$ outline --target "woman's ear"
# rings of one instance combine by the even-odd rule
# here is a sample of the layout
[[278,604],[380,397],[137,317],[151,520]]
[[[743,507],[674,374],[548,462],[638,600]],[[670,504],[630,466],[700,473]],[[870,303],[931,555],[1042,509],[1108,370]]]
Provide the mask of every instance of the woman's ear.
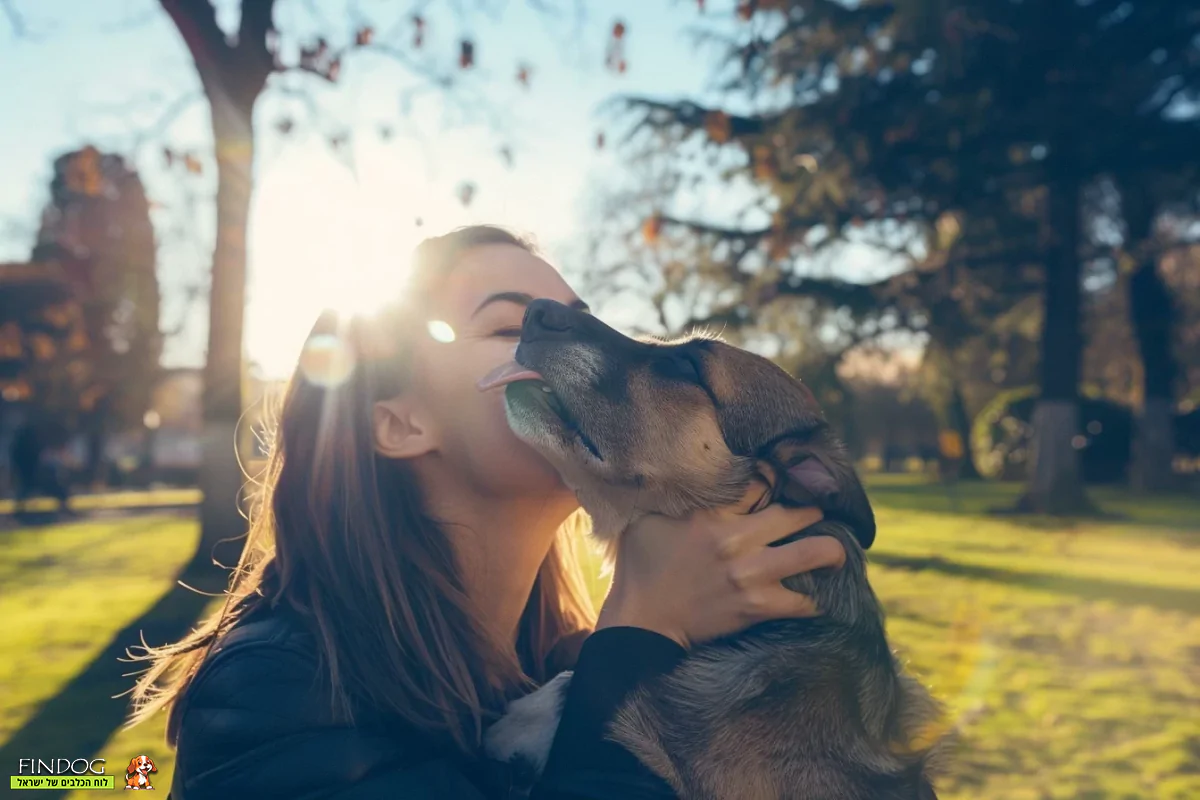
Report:
[[374,403],[373,409],[373,434],[375,451],[386,458],[406,459],[418,457],[436,449],[438,442],[435,429],[431,419],[415,404],[406,397],[401,396]]

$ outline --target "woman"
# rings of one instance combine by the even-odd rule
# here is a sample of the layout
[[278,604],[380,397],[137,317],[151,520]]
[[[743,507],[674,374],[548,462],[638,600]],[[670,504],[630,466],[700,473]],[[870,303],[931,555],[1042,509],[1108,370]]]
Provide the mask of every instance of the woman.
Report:
[[593,616],[575,553],[577,500],[543,459],[513,436],[506,423],[501,392],[479,392],[475,382],[510,356],[519,336],[524,304],[540,296],[581,304],[559,274],[524,241],[501,229],[481,225],[427,241],[418,248],[403,301],[370,319],[319,322],[284,399],[261,503],[223,611],[179,643],[146,652],[151,665],[135,688],[135,722],[169,706],[168,741],[179,750],[172,791],[175,800],[281,797],[495,798],[516,795],[520,776],[480,756],[481,733],[509,701],[573,665],[575,672],[546,770],[531,793],[540,799],[671,797],[668,787],[602,734],[623,698],[640,683],[673,667],[691,645],[767,619],[815,614],[811,602],[779,585],[786,575],[841,564],[845,553],[833,538],[812,538],[768,550],[768,544],[820,520],[819,511],[770,508],[750,517],[711,512],[683,522],[650,517],[630,531],[617,558],[613,586],[597,619]]

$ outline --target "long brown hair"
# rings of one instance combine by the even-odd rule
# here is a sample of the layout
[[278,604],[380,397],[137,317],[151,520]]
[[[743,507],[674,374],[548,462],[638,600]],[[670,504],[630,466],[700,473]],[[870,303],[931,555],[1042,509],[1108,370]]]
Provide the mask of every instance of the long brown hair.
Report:
[[257,607],[284,605],[304,617],[316,636],[338,719],[353,721],[353,707],[365,705],[399,716],[424,733],[447,736],[463,752],[476,752],[484,723],[501,711],[506,696],[548,676],[547,661],[555,647],[591,628],[595,618],[577,559],[578,513],[566,522],[542,567],[521,620],[516,650],[487,636],[467,592],[450,541],[437,521],[429,515],[409,463],[374,453],[370,411],[375,402],[398,394],[405,384],[414,315],[465,251],[484,245],[505,243],[536,252],[530,243],[497,226],[472,226],[426,241],[417,248],[404,301],[376,315],[343,321],[325,314],[311,332],[306,352],[290,381],[273,434],[273,444],[241,559],[232,574],[223,608],[183,640],[132,656],[151,663],[135,684],[130,726],[165,708],[170,709],[167,740],[175,746],[183,701],[190,682],[214,643]]

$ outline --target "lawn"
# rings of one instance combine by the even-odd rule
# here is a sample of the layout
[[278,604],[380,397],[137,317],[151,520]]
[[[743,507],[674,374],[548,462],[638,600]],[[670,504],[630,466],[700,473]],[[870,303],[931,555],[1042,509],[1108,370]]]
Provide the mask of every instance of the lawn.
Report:
[[[912,669],[945,701],[962,741],[954,771],[940,788],[942,798],[1200,798],[1200,557],[1200,503],[1184,500],[1138,501],[1119,493],[1095,493],[1104,508],[1124,518],[1100,521],[1055,522],[987,516],[984,509],[1008,502],[1015,488],[994,485],[962,486],[954,504],[942,489],[910,479],[880,479],[870,483],[881,526],[870,575],[887,608],[892,639]],[[197,534],[193,521],[168,517],[137,517],[0,533],[0,710],[0,751],[15,736],[52,752],[56,741],[76,741],[85,712],[60,698],[88,696],[80,676],[116,634],[157,604],[170,585],[174,568],[189,555]],[[116,733],[92,747],[117,773],[132,756],[145,751],[159,763],[158,786],[167,787],[173,763],[159,723]],[[111,693],[91,694],[91,705]]]

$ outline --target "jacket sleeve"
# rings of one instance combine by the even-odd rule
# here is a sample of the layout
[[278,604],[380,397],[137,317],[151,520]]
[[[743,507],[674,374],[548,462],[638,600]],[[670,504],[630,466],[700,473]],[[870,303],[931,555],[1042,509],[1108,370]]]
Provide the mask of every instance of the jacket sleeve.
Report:
[[477,800],[485,798],[472,783],[437,758],[426,757],[413,743],[386,731],[332,724],[328,693],[315,691],[316,659],[310,652],[283,644],[258,642],[229,648],[211,657],[187,694],[179,728],[176,768],[171,791],[172,800],[237,800],[255,798],[286,798],[387,797],[395,799],[449,797]]
[[[189,691],[182,710],[172,800],[239,800],[243,798],[424,800],[428,799],[495,800],[467,776],[461,763],[442,751],[427,747],[409,732],[332,724],[326,692],[315,691],[316,663],[312,653],[280,643],[258,643],[229,648],[212,656]],[[532,791],[536,800],[633,800],[674,797],[666,786],[619,746],[603,741],[603,729],[621,701],[639,682],[674,665],[684,652],[674,642],[643,630],[624,628],[597,632],[584,642],[544,779]]]
[[565,700],[558,730],[541,781],[532,794],[534,800],[597,800],[609,798],[628,798],[632,800],[675,798],[674,791],[623,748],[605,738],[608,725],[626,697],[641,683],[670,671],[685,656],[685,650],[676,643],[658,634],[640,628],[618,627],[596,631],[583,644]]

